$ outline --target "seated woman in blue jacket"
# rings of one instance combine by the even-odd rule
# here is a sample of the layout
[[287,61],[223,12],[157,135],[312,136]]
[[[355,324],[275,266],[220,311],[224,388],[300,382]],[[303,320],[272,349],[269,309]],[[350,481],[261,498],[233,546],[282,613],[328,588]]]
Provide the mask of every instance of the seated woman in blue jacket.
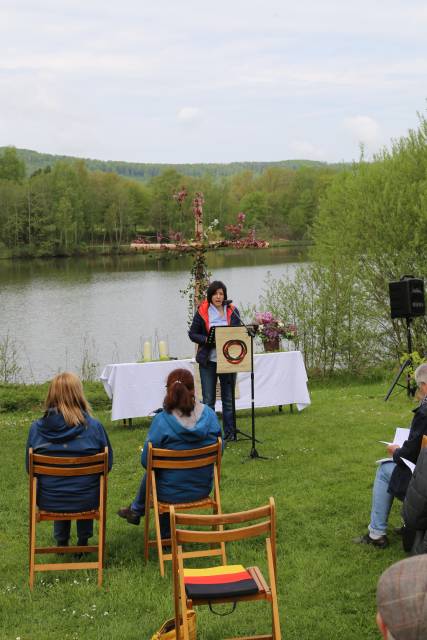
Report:
[[[168,376],[166,386],[167,390],[163,405],[164,410],[155,416],[147,435],[141,457],[142,466],[146,468],[149,441],[156,448],[179,450],[189,450],[214,444],[221,435],[221,429],[215,412],[209,407],[196,400],[193,375],[187,369],[175,369]],[[158,500],[172,503],[189,502],[201,499],[209,495],[212,488],[213,472],[211,466],[199,469],[173,470],[157,470],[156,475]],[[138,525],[145,511],[146,473],[144,475],[137,494],[133,502],[127,507],[122,508],[117,512],[120,517],[126,519],[128,523]],[[168,537],[169,514],[162,514],[160,521],[162,537]]]
[[[106,432],[102,424],[91,416],[90,406],[85,397],[81,381],[74,373],[65,372],[56,376],[50,384],[45,404],[45,414],[31,425],[26,446],[26,464],[28,472],[28,452],[31,447],[34,453],[55,456],[79,457],[92,455],[102,452],[107,445],[109,453],[109,470],[113,462],[113,452]],[[99,478],[95,475],[73,477],[41,476],[38,482],[37,503],[40,509],[56,512],[88,511],[99,507]],[[70,536],[71,520],[54,521],[54,536],[59,546],[68,546]],[[93,520],[77,520],[78,546],[87,546],[89,538],[93,535]]]

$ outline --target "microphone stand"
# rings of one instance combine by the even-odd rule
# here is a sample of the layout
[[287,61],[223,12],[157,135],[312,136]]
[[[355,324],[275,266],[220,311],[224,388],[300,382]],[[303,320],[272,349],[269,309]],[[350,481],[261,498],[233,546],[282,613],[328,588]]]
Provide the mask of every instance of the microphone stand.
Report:
[[[256,449],[255,442],[261,442],[255,438],[255,406],[254,393],[255,395],[254,386],[254,351],[253,347],[254,343],[254,337],[258,329],[247,325],[246,325],[241,318],[239,312],[235,309],[232,311],[236,314],[241,326],[245,327],[248,334],[251,340],[251,438],[251,448],[249,456],[252,459],[268,459],[268,458],[260,455]],[[232,301],[226,301],[227,307]],[[236,429],[236,432],[242,433],[241,431]],[[242,434],[247,437],[247,434]]]

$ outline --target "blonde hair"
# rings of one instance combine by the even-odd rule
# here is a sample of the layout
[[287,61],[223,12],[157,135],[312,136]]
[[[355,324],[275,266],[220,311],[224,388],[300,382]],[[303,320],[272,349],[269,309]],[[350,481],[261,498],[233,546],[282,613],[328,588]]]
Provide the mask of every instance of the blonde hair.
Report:
[[57,375],[50,383],[45,403],[45,410],[56,409],[62,414],[67,425],[72,426],[86,423],[84,412],[91,415],[91,408],[85,397],[82,384],[78,376],[70,372],[64,372]]

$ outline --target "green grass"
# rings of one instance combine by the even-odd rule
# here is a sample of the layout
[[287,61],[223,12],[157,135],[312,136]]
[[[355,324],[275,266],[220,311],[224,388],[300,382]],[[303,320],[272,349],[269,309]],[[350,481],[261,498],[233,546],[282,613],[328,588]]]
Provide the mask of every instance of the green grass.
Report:
[[[301,413],[268,409],[257,411],[257,434],[262,441],[258,446],[259,454],[269,456],[269,460],[248,460],[249,444],[242,441],[228,447],[224,455],[222,497],[224,511],[241,510],[265,503],[271,494],[275,497],[278,515],[278,588],[283,636],[289,640],[373,640],[379,637],[375,625],[375,594],[378,577],[384,569],[404,556],[399,540],[391,534],[391,546],[385,552],[351,543],[352,537],[365,532],[369,517],[370,495],[375,469],[374,461],[384,454],[378,440],[392,438],[396,426],[406,426],[410,423],[412,403],[402,394],[384,403],[387,382],[339,384],[335,381],[331,384],[316,382],[312,388],[312,405]],[[0,446],[2,454],[0,503],[0,542],[1,558],[0,591],[0,638],[13,640],[80,639],[149,639],[162,622],[173,614],[170,564],[164,579],[160,578],[154,551],[148,564],[143,565],[143,527],[131,526],[116,516],[117,508],[129,503],[140,481],[139,449],[145,438],[147,421],[126,429],[121,424],[111,423],[99,392],[97,415],[108,428],[115,454],[115,462],[109,481],[106,570],[103,589],[97,590],[95,572],[74,572],[38,574],[34,591],[30,592],[27,585],[28,486],[24,466],[24,450],[29,424],[41,412],[31,405],[38,399],[33,390],[26,412],[0,412]],[[270,611],[264,602],[256,606],[240,603],[235,613],[227,617],[214,616],[204,607],[198,609],[198,639],[213,640],[245,632],[268,632]],[[255,542],[229,548],[229,560],[263,566],[263,545]],[[390,527],[400,525],[400,503],[395,503],[391,514]],[[239,428],[250,431],[250,414],[242,411],[239,415]],[[43,534],[47,542],[51,533],[51,524],[45,523]],[[92,386],[90,392],[96,402],[96,392]]]

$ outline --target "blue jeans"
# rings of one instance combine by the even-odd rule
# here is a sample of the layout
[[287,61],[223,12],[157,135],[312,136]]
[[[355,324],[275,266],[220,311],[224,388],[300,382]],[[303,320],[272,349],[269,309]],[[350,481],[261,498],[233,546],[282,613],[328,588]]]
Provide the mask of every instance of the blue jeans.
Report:
[[[68,542],[70,536],[71,524],[71,520],[66,520],[62,521],[54,521],[54,537],[59,544]],[[93,536],[93,520],[77,520],[77,530],[78,540],[83,541],[87,541],[87,539]]]
[[216,387],[217,377],[219,377],[221,390],[222,411],[223,421],[223,428],[225,437],[233,435],[235,427],[233,416],[232,387],[236,381],[236,374],[217,374],[217,362],[208,361],[207,366],[199,366],[200,376],[202,389],[203,403],[215,410],[216,394]]
[[[131,505],[131,509],[139,515],[144,517],[145,513],[146,482],[146,475],[145,472],[141,482],[136,496],[134,500]],[[169,513],[164,513],[159,515],[161,538],[170,538],[171,534]]]
[[368,528],[370,533],[377,535],[385,535],[387,528],[387,523],[393,500],[393,495],[388,492],[388,487],[392,473],[396,466],[395,462],[386,462],[379,465],[374,482],[372,496],[372,503],[370,523]]

